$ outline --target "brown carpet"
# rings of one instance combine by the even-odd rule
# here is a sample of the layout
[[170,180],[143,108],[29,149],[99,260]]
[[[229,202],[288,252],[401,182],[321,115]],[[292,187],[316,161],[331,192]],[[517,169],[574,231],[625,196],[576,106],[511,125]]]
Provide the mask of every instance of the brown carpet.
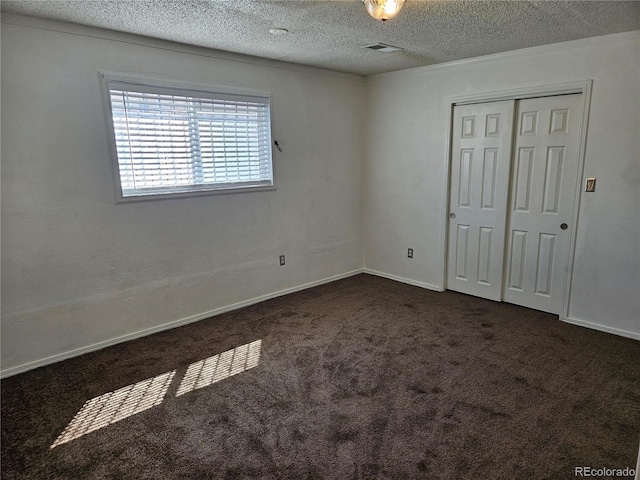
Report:
[[239,479],[371,479],[572,479],[575,466],[635,468],[640,429],[640,342],[559,322],[557,317],[511,305],[496,303],[451,292],[437,293],[364,274],[105,349],[9,378],[2,382],[2,479]]

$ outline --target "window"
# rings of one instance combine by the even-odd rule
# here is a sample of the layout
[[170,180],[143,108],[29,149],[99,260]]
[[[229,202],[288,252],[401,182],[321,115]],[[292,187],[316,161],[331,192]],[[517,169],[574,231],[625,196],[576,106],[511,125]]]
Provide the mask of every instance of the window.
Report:
[[109,74],[101,74],[108,127],[115,167],[120,200],[145,199],[161,196],[180,196],[203,192],[210,193],[274,188],[271,143],[270,94],[225,88],[185,88]]

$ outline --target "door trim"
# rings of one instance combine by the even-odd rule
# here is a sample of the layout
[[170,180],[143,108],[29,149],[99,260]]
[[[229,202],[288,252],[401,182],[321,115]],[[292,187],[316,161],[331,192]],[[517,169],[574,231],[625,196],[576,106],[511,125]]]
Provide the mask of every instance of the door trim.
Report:
[[582,118],[580,123],[578,156],[576,177],[577,183],[574,195],[574,210],[570,219],[569,242],[569,251],[565,268],[566,275],[563,284],[561,306],[559,318],[565,321],[569,315],[569,308],[575,252],[577,227],[580,208],[581,191],[586,151],[586,144],[590,104],[593,80],[579,81],[555,84],[551,84],[460,96],[452,96],[446,97],[444,107],[447,113],[447,118],[444,172],[446,183],[442,206],[443,213],[440,224],[441,238],[441,260],[439,280],[442,291],[446,290],[448,231],[449,199],[451,185],[452,127],[454,106],[467,104],[552,96],[568,94],[582,94]]

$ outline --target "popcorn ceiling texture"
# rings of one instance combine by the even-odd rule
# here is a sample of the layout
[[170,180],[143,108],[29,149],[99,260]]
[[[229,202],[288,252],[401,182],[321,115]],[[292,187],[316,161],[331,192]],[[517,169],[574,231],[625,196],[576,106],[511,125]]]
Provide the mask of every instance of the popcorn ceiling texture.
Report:
[[[408,0],[398,17],[384,24],[370,18],[359,0],[318,1],[312,0],[267,1],[263,0],[159,0],[41,1],[21,0],[17,1],[2,1],[2,12],[40,17],[93,26],[222,50],[363,75],[367,75],[445,62],[547,44],[640,29],[640,1],[442,1]],[[387,53],[364,50],[360,47],[379,42],[402,47],[403,52]],[[269,33],[269,28],[287,28],[291,34],[284,36],[274,36]]]

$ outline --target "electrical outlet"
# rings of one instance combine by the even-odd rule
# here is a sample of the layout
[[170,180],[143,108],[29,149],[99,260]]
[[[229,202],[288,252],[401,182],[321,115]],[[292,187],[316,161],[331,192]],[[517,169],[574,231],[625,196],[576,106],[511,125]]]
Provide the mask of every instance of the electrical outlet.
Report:
[[280,266],[286,265],[285,264],[285,255],[280,255],[279,258],[279,262]]
[[408,258],[413,258],[413,250],[412,248],[408,248],[407,255]]

